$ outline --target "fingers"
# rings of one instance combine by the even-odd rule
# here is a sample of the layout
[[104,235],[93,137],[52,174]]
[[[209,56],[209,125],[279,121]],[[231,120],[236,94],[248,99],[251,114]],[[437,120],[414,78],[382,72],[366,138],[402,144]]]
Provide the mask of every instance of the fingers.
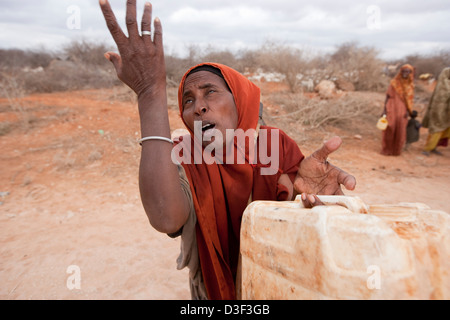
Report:
[[144,8],[144,12],[142,17],[141,26],[142,37],[144,41],[145,44],[148,45],[152,42],[151,33],[151,29],[152,9],[152,5],[148,2],[146,2]]
[[[128,37],[123,32],[120,27],[108,1],[106,0],[99,0],[100,6],[109,30],[120,51]],[[127,0],[126,17],[126,23],[129,39],[136,39],[140,38],[136,16],[136,0]],[[142,35],[145,43],[151,41],[151,36],[147,33],[151,31],[152,5],[148,2],[146,2],[144,8],[144,12],[142,17],[141,26],[142,31],[146,31],[147,34]],[[161,22],[157,17],[154,22],[154,45],[162,47],[162,27]]]
[[162,49],[163,47],[163,37],[162,26],[161,22],[159,18],[155,18],[154,23],[154,40],[153,40],[156,47]]
[[152,11],[152,5],[148,2],[146,2],[144,8],[144,10],[141,23],[141,31],[151,31],[151,27]]
[[129,37],[133,39],[134,38],[135,39],[139,37],[138,24],[137,25],[136,12],[136,0],[127,0],[126,15],[126,24],[128,32]]
[[[144,12],[142,18],[141,27],[142,33],[143,31],[150,32],[151,30],[152,11],[152,7],[151,3],[147,2],[146,2],[144,8]],[[162,27],[161,22],[159,18],[155,18],[154,23],[154,36],[153,41],[155,45],[156,46],[162,48]],[[142,36],[144,40],[146,43],[151,42],[151,36],[146,34]]]
[[325,162],[329,155],[330,154],[338,149],[342,143],[341,137],[335,136],[324,143],[322,147],[314,152],[311,156],[321,162]]
[[126,41],[126,37],[124,33],[122,31],[120,27],[108,1],[106,0],[100,0],[99,3],[106,22],[108,28],[113,38],[117,45]]
[[113,52],[106,52],[104,55],[106,59],[107,59],[112,62],[115,68],[117,74],[120,75],[122,70],[122,62],[121,57],[117,54]]
[[324,204],[316,195],[303,193],[301,195],[302,202],[305,208],[311,208],[315,206],[324,205]]
[[356,181],[355,177],[349,174],[342,170],[340,170],[340,171],[337,178],[337,182],[340,184],[344,185],[344,187],[348,190],[354,190],[356,186]]

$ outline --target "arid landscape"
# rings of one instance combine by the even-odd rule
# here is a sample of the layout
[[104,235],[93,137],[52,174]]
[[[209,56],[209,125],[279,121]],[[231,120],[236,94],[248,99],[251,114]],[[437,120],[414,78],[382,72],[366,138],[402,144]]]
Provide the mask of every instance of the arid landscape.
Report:
[[[176,270],[176,260],[179,250],[179,239],[173,239],[152,229],[141,205],[138,186],[139,144],[140,132],[136,101],[133,95],[121,85],[113,88],[35,94],[27,95],[14,106],[6,99],[0,100],[1,146],[0,169],[0,299],[14,300],[21,299],[189,299],[188,270]],[[428,131],[421,129],[420,140],[412,145],[399,157],[380,156],[381,134],[375,127],[375,121],[381,112],[385,93],[365,92],[344,92],[327,100],[329,105],[338,104],[342,99],[351,98],[371,106],[373,114],[349,119],[334,126],[329,125],[312,129],[289,115],[290,110],[279,102],[292,96],[284,85],[262,81],[256,83],[261,87],[265,121],[270,125],[278,126],[294,138],[305,155],[309,155],[327,139],[338,134],[343,140],[343,146],[329,158],[330,162],[354,175],[358,181],[355,191],[345,191],[346,195],[359,196],[368,204],[393,204],[401,202],[422,202],[434,209],[450,212],[450,206],[446,198],[450,189],[450,148],[440,148],[444,156],[432,155],[428,157],[420,154]],[[169,111],[172,130],[183,127],[176,105],[176,88],[169,89]],[[424,114],[432,88],[424,85],[416,99],[419,118]],[[316,93],[304,94],[305,99],[321,99]]]

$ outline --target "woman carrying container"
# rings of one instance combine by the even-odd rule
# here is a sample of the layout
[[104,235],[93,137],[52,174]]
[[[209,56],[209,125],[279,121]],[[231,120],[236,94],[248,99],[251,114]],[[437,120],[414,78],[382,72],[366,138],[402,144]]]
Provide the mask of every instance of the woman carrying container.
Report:
[[[156,18],[154,22],[153,40],[151,36],[151,4],[145,3],[140,35],[136,19],[136,1],[128,1],[126,18],[129,37],[125,36],[118,24],[107,0],[99,0],[108,27],[118,47],[120,54],[109,52],[104,55],[114,64],[119,78],[136,92],[141,123],[142,145],[139,181],[142,202],[151,224],[156,230],[174,236],[181,235],[181,252],[178,262],[178,268],[188,266],[190,273],[191,292],[194,299],[236,299],[235,287],[239,250],[239,233],[242,214],[249,202],[255,200],[291,200],[297,194],[301,194],[304,205],[310,207],[321,203],[315,194],[343,194],[341,185],[353,191],[356,183],[355,178],[327,162],[328,155],[339,147],[342,141],[337,137],[331,139],[309,157],[305,158],[294,141],[279,129],[259,125],[260,89],[238,72],[221,64],[207,63],[196,66],[187,71],[181,82],[178,93],[180,114],[190,133],[174,143],[170,138],[166,89],[166,77],[160,20]],[[254,146],[258,147],[259,151],[253,152]]]
[[387,117],[388,127],[382,132],[382,147],[381,154],[386,155],[399,156],[401,153],[405,145],[408,120],[408,116],[411,116],[413,109],[414,87],[414,69],[410,64],[406,64],[401,67],[399,72],[391,81],[387,91],[384,109],[384,113]]

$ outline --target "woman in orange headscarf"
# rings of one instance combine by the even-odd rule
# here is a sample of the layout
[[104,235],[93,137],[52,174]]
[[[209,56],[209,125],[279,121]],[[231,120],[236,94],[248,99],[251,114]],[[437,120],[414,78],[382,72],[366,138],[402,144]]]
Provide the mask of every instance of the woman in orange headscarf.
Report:
[[[180,172],[182,185],[188,185],[189,189],[185,188],[188,198],[193,199],[188,221],[179,232],[171,236],[181,235],[183,245],[179,260],[178,268],[189,267],[191,275],[190,281],[193,298],[228,299],[236,299],[235,284],[238,264],[240,237],[240,225],[243,212],[250,201],[257,200],[292,200],[295,194],[305,190],[300,181],[294,191],[294,184],[302,179],[297,177],[301,163],[304,157],[296,143],[280,129],[259,125],[260,97],[260,89],[240,73],[224,65],[216,63],[203,63],[188,70],[182,79],[179,87],[178,96],[180,115],[190,134],[181,138],[174,150],[195,150],[181,159],[182,168]],[[196,163],[196,151],[200,152],[203,157],[208,148],[215,143],[218,136],[225,137],[231,129],[231,133],[247,133],[248,140],[240,139],[234,134],[230,140],[216,144],[216,162],[207,163],[202,156]],[[266,174],[265,170],[274,164],[261,160],[261,152],[251,155],[250,138],[255,138],[256,149],[270,156],[272,161],[276,162],[276,171]]]
[[406,141],[406,129],[408,122],[408,115],[411,116],[413,109],[414,87],[414,68],[408,64],[404,64],[401,68],[397,75],[392,79],[388,88],[385,102],[384,113],[387,116],[388,126],[382,133],[382,147],[381,154],[386,155],[391,155],[396,156],[400,155]]
[[[151,224],[155,229],[173,236],[181,235],[181,254],[178,260],[178,268],[189,267],[192,298],[225,299],[236,299],[236,278],[239,250],[240,223],[243,211],[251,200],[290,200],[301,192],[304,205],[310,207],[321,203],[315,194],[342,194],[341,184],[352,191],[356,183],[354,177],[333,166],[326,161],[328,155],[339,147],[342,141],[337,137],[331,139],[309,157],[304,158],[295,142],[279,129],[259,125],[260,89],[232,68],[213,63],[205,63],[190,69],[184,76],[180,84],[178,95],[181,116],[190,133],[174,144],[170,137],[167,103],[165,62],[162,41],[162,28],[159,19],[155,19],[153,40],[150,31],[152,6],[146,3],[142,20],[142,35],[139,34],[136,19],[136,1],[128,1],[126,18],[129,38],[122,31],[107,0],[101,0],[100,4],[108,27],[121,53],[106,52],[105,57],[112,62],[120,79],[136,92],[141,123],[142,145],[139,180],[142,203]],[[237,135],[223,141],[218,137],[226,137],[229,132],[251,132],[241,141]],[[255,139],[257,147],[261,147],[265,152],[252,154],[250,144],[240,142]],[[215,161],[206,161],[206,154],[210,155]],[[267,163],[267,158],[276,163]],[[227,157],[232,150],[233,157]],[[274,165],[274,172],[268,171]]]
[[[232,157],[230,162],[207,164],[203,161],[194,165],[194,152],[190,154],[192,160],[182,164],[188,180],[193,200],[194,210],[197,220],[196,237],[201,268],[209,299],[235,299],[235,282],[239,252],[240,224],[243,213],[250,200],[290,200],[292,196],[292,187],[301,161],[304,157],[295,142],[279,129],[259,125],[260,89],[238,72],[224,65],[213,63],[204,63],[189,70],[181,81],[178,96],[181,118],[190,132],[189,136],[184,136],[181,143],[192,144],[191,151],[195,146],[194,121],[199,121],[203,130],[203,152],[209,144],[204,138],[213,130],[225,137],[226,133],[223,129],[257,132],[265,131],[265,135],[258,135],[256,145],[267,147],[270,154],[274,154],[276,149],[278,166],[273,174],[263,175],[260,170],[267,166],[258,160],[250,161],[249,144],[239,145],[237,139],[231,141],[234,155],[243,152],[242,156],[248,160],[240,164],[236,163],[237,157]],[[288,179],[287,186],[279,182],[282,175]],[[236,111],[234,124],[224,123],[233,116]],[[229,102],[229,107],[224,103],[218,106],[222,101]],[[228,153],[230,146],[224,146]],[[182,252],[182,256],[190,254]]]

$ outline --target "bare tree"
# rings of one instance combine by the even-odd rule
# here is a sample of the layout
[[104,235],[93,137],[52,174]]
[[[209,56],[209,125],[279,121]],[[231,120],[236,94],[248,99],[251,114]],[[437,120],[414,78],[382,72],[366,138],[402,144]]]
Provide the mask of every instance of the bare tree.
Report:
[[385,64],[378,56],[379,52],[375,48],[367,47],[359,47],[356,42],[348,42],[340,45],[337,49],[330,57],[330,61],[329,63],[334,77],[348,81],[354,84],[356,90],[371,90],[378,91],[385,88],[385,80],[383,77],[383,67]]
[[277,72],[285,76],[285,79],[292,93],[297,92],[299,80],[298,75],[302,73],[306,67],[307,63],[306,59],[304,59],[302,50],[275,42],[267,41],[260,50],[258,60],[260,65],[264,70]]

